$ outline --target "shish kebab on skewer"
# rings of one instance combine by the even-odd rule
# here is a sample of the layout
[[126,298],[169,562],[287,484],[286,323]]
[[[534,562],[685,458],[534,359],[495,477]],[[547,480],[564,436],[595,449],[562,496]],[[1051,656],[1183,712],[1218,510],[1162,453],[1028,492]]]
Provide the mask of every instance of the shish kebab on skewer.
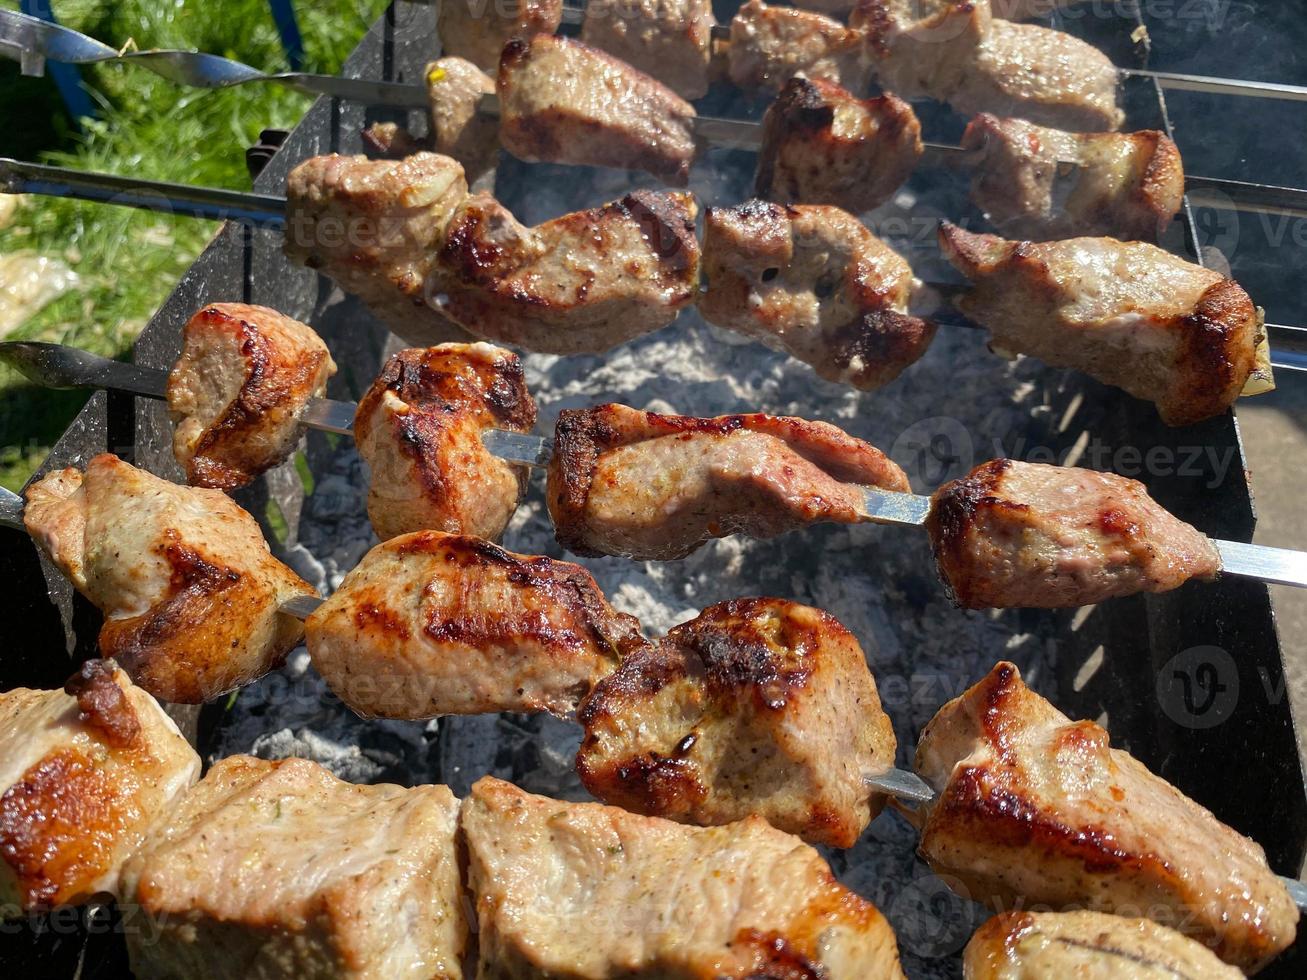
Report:
[[[761,977],[777,961],[827,980],[903,980],[893,931],[875,906],[834,882],[830,868],[815,850],[755,817],[720,828],[694,828],[591,803],[577,804],[532,795],[492,778],[481,779],[461,801],[445,786],[352,785],[309,760],[234,756],[216,762],[199,782],[200,760],[159,706],[109,661],[89,661],[62,691],[21,689],[0,694],[0,724],[8,751],[1,769],[0,860],[7,914],[35,914],[109,895],[132,923],[124,931],[133,975],[142,978],[354,978],[358,980],[444,980],[496,976],[596,977]],[[553,870],[578,883],[578,891],[539,887]],[[698,887],[704,897],[689,903],[686,890]]]
[[[1262,850],[1108,742],[1107,732],[1090,722],[1073,723],[1023,684],[1014,665],[1001,663],[980,683],[939,710],[922,734],[916,761],[931,781],[930,800],[908,815],[921,832],[921,854],[965,896],[999,909],[1028,903],[1138,915],[1142,908],[1163,928],[1180,930],[1242,969],[1253,972],[1293,942],[1303,887],[1272,875]],[[276,836],[292,833],[306,810],[295,782],[273,776],[279,766],[316,770],[312,763],[226,760],[192,792],[199,761],[155,703],[107,661],[90,661],[61,692],[21,691],[0,695],[9,743],[21,768],[9,774],[34,812],[4,857],[18,871],[16,900],[24,911],[81,901],[98,890],[131,900],[140,881],[147,912],[169,911],[194,926],[185,895],[167,887],[170,852],[185,868],[191,848],[200,844],[216,880],[241,863],[224,828],[238,809],[246,814],[244,838],[257,828]],[[744,823],[725,812],[705,823],[724,827],[738,842],[756,840],[764,823],[767,804],[813,782],[765,779],[768,767],[802,765],[756,740],[764,730],[806,761],[840,759],[849,743],[836,726],[802,733],[822,712],[803,707],[808,676],[796,671],[734,698],[717,696],[710,711],[726,713],[718,725],[692,731],[674,755],[649,754],[627,782],[644,785],[644,799],[624,800],[653,815],[695,788],[693,758],[712,748],[762,764],[746,780],[722,779],[697,794],[740,792]],[[623,671],[641,674],[634,657],[588,698],[608,721],[586,736],[578,766],[585,775],[598,738],[629,743],[628,726],[666,709],[668,664],[656,664],[654,676],[617,679]],[[810,632],[830,624],[794,617],[816,611],[772,600],[773,608],[747,611],[772,646],[792,644],[791,656],[819,662]],[[67,853],[73,843],[57,831],[66,810],[93,792],[104,846],[83,854]],[[90,751],[107,758],[109,787],[80,778],[76,760]],[[621,814],[605,809],[630,829],[663,825],[667,835],[689,839],[711,833]],[[350,790],[370,800],[372,821],[388,811],[386,786]],[[61,766],[67,777],[61,794],[52,799],[38,776]],[[320,818],[344,802],[312,778]],[[434,812],[451,816],[458,805],[445,791],[428,787],[406,793],[445,793]],[[186,929],[169,936],[156,956],[185,951]],[[710,661],[724,656],[707,636],[693,654]],[[556,801],[543,801],[554,834],[562,830]],[[434,844],[410,819],[403,834]],[[474,828],[467,828],[474,867],[480,845]],[[443,862],[438,881],[454,877],[456,862]],[[694,713],[677,717],[670,727],[693,727]],[[244,918],[238,901],[225,929]],[[153,815],[178,811],[149,831]],[[663,767],[659,780],[646,779],[654,762]],[[240,768],[253,766],[259,778],[243,780]],[[215,798],[204,790],[211,780],[222,788]],[[266,778],[266,793],[246,794]],[[276,798],[276,820],[266,811]],[[1045,831],[1032,841],[1032,825]]]
[[[1079,221],[1077,233],[1154,238],[1155,228],[1143,236],[1129,233],[1148,220],[1149,201],[1139,202],[1146,211],[1115,227],[1104,224],[1114,213],[1095,206],[1104,195],[1104,183],[1122,182],[1121,168],[1129,165],[1131,140],[1098,140],[1048,132],[1041,151],[1029,158],[1012,150],[1025,142],[1009,140],[1006,156],[920,142],[918,124],[909,106],[893,96],[862,101],[838,84],[838,79],[809,71],[810,78],[791,78],[782,97],[769,113],[766,134],[753,122],[694,118],[697,141],[761,147],[758,194],[788,203],[834,203],[856,212],[879,203],[912,170],[923,150],[940,161],[978,165],[977,181],[990,172],[992,185],[1007,188],[1002,169],[1015,167],[1018,180],[1029,181],[1029,170],[1050,167],[1055,173],[1036,178],[1058,188]],[[445,57],[428,70],[428,99],[416,88],[356,79],[321,78],[336,85],[331,94],[372,102],[396,101],[393,89],[404,89],[406,104],[431,104],[436,149],[461,160],[473,180],[490,165],[498,146],[498,133],[477,116],[499,113],[494,81],[461,57]],[[569,154],[588,147],[610,154],[624,144],[633,156],[624,163],[640,167],[649,151],[638,134],[660,141],[681,125],[675,99],[657,96],[657,84],[597,51],[564,39],[557,57],[574,59],[581,88],[599,83],[607,72],[618,90],[651,92],[643,111],[633,116],[630,98],[624,98],[619,109],[597,98],[568,106],[564,118],[584,117],[586,127],[605,127],[611,139],[564,140]],[[0,28],[34,53],[96,61],[114,50],[61,27],[0,10]],[[218,84],[225,70],[233,83],[261,75],[249,68],[207,55],[184,52],[152,52],[129,55],[146,59],[171,78],[196,84]],[[1190,191],[1219,192],[1218,203],[1256,210],[1302,210],[1293,190],[1190,176]],[[1024,203],[1022,237],[1051,237],[1060,234],[1056,216],[1040,218],[1039,199]],[[565,124],[563,118],[548,124],[543,118],[547,106],[527,98],[512,129],[531,135]],[[1000,228],[1017,200],[1011,191],[996,195],[978,184],[975,197],[982,208],[995,207]],[[1178,194],[1180,167],[1163,136],[1152,170],[1171,158],[1170,176],[1158,186]],[[811,170],[814,157],[821,161],[821,179],[800,181],[794,170]],[[873,171],[861,180],[847,173],[842,184],[832,184],[830,170]],[[1132,134],[1136,158],[1159,134]],[[478,37],[496,11],[480,10],[474,32]],[[544,145],[528,137],[518,151],[539,155]],[[531,69],[532,58],[518,59],[506,77]],[[660,166],[678,171],[689,161],[678,157]],[[682,134],[680,144],[692,154],[695,139]],[[780,15],[818,16],[777,7]],[[1000,132],[990,126],[983,131],[991,141]],[[1152,217],[1163,221],[1168,212],[1164,208]]]
[[[484,344],[449,344],[395,354],[357,407],[310,398],[315,387],[286,385],[275,373],[254,372],[250,358],[274,363],[273,344],[283,344],[280,360],[289,364],[310,330],[288,331],[280,314],[255,307],[217,305],[201,310],[187,326],[182,360],[170,376],[81,354],[71,365],[59,363],[60,349],[15,343],[0,348],[41,383],[116,387],[169,400],[179,423],[174,447],[192,478],[228,487],[231,473],[247,479],[273,461],[263,447],[291,450],[300,421],[327,420],[334,431],[353,431],[373,472],[368,505],[374,527],[382,538],[429,527],[497,539],[516,509],[525,485],[521,465],[549,465],[547,499],[560,544],[579,554],[668,560],[685,556],[711,538],[739,532],[763,538],[821,521],[923,524],[929,532],[941,575],[955,600],[965,607],[1078,606],[1143,591],[1165,591],[1221,571],[1307,587],[1307,557],[1295,552],[1210,539],[1156,505],[1137,481],[1089,470],[1000,460],[978,466],[966,479],[947,484],[930,498],[911,495],[904,472],[875,448],[824,423],[754,414],[705,419],[647,413],[616,404],[561,413],[552,445],[530,434],[536,412],[516,355]],[[192,389],[202,378],[207,386],[198,399]]]
[[[924,352],[931,336],[930,323],[907,313],[914,280],[907,264],[845,211],[825,206],[785,207],[759,202],[708,211],[702,265],[708,288],[699,292],[699,244],[693,233],[694,202],[684,193],[638,191],[611,205],[565,215],[528,230],[487,194],[468,194],[460,166],[448,157],[423,152],[398,162],[331,156],[308,159],[291,173],[285,249],[293,258],[337,279],[413,343],[462,337],[459,327],[492,341],[559,353],[598,352],[669,323],[695,299],[708,320],[801,358],[827,379],[871,389],[889,381]],[[1237,284],[1148,244],[1087,238],[1030,247],[1047,261],[1004,263],[977,260],[1002,243],[995,238],[954,236],[949,258],[978,280],[972,314],[992,325],[1011,354],[1030,349],[1056,365],[1077,367],[1157,403],[1166,422],[1182,424],[1217,414],[1260,377],[1261,315]],[[146,192],[127,193],[127,183],[21,164],[15,189],[68,191],[102,200],[112,187],[129,199],[120,203],[155,206]],[[1048,310],[1043,319],[992,317],[984,297],[990,280]],[[1084,303],[1088,286],[1098,291],[1099,302]],[[264,203],[266,195],[247,199],[249,210]],[[209,206],[201,194],[193,209]]]
[[[1162,87],[1252,97],[1307,100],[1307,87],[1114,67],[1097,50],[1060,32],[1032,25],[1010,25],[992,17],[986,2],[914,4],[877,0],[855,17],[852,29],[817,12],[747,3],[731,26],[711,24],[711,12],[702,0],[686,0],[650,11],[646,4],[596,3],[590,29],[582,29],[582,40],[624,59],[636,58],[641,68],[692,99],[706,87],[712,42],[735,41],[740,61],[766,64],[765,83],[778,87],[797,70],[812,75],[816,66],[848,64],[866,74],[865,61],[883,59],[900,35],[908,35],[903,60],[918,35],[965,36],[974,77],[1000,76],[1003,64],[1029,72],[1045,53],[1080,61],[1115,74],[1155,79]],[[209,88],[269,81],[317,94],[378,104],[419,106],[425,103],[421,86],[295,72],[268,74],[223,57],[191,51],[119,49],[78,32],[13,11],[0,11],[0,37],[31,58],[86,64],[117,60],[137,63],[173,81]],[[554,2],[533,2],[504,7],[442,3],[440,33],[447,54],[463,57],[485,69],[494,69],[506,42],[554,31],[561,21],[574,22],[580,12]],[[868,24],[875,24],[874,51],[865,34]],[[750,73],[739,69],[730,73],[747,83]],[[939,58],[920,59],[933,68]]]

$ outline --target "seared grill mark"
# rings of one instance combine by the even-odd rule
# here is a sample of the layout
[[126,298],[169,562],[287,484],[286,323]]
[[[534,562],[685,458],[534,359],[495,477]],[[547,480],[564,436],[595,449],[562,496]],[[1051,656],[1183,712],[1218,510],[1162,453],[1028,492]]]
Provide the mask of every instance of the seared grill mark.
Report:
[[774,932],[763,932],[753,929],[743,929],[733,938],[732,945],[753,949],[759,968],[745,976],[742,980],[829,980],[830,975],[825,968],[794,947],[793,938]]
[[66,748],[50,753],[32,767],[0,797],[0,855],[14,873],[23,907],[38,910],[87,897],[82,890],[112,868],[115,844],[124,830],[142,818],[130,784],[116,784],[78,749]]
[[81,721],[99,730],[106,744],[118,748],[124,748],[136,742],[141,733],[140,720],[125,693],[114,680],[115,667],[112,661],[96,659],[85,662],[65,684],[64,692],[77,699]]

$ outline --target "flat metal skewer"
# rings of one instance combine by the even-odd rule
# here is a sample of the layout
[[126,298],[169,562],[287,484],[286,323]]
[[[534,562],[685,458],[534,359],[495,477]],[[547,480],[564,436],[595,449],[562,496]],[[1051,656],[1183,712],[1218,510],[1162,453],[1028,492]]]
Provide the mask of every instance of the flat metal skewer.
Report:
[[[426,106],[426,91],[422,86],[301,72],[266,73],[240,62],[207,53],[173,49],[134,50],[116,49],[85,34],[14,11],[0,9],[0,52],[21,61],[24,74],[41,75],[45,60],[77,64],[94,64],[115,61],[137,64],[173,82],[202,88],[217,89],[253,83],[275,83],[307,93],[357,101],[370,105],[388,105],[412,108]],[[1291,101],[1307,101],[1307,87],[1292,85],[1140,69],[1116,68],[1120,76],[1152,79],[1165,89]],[[562,22],[573,26],[582,23],[585,15],[584,7],[563,6]],[[712,35],[719,48],[730,39],[730,24],[713,24]]]

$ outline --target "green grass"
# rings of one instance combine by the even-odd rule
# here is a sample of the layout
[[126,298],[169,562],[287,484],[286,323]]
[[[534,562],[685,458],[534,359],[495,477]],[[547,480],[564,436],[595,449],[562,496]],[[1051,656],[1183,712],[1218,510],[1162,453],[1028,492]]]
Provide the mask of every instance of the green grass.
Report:
[[[243,155],[263,128],[291,128],[308,108],[308,98],[269,85],[209,93],[179,88],[138,67],[114,65],[83,69],[83,78],[101,110],[79,129],[67,118],[50,80],[21,79],[14,62],[0,62],[0,154],[89,170],[237,189],[251,186]],[[79,284],[10,333],[9,339],[35,339],[67,343],[112,356],[124,356],[142,327],[216,230],[216,223],[62,200],[27,198],[10,225],[0,231],[0,253],[27,250],[62,258],[79,274]],[[53,9],[60,22],[115,46],[181,47],[221,54],[267,70],[284,70],[287,66],[266,0],[54,0]],[[0,484],[17,489],[84,401],[85,395],[37,391],[0,366]],[[300,0],[296,5],[306,50],[306,71],[335,72],[385,6],[385,0]],[[17,0],[0,0],[0,6],[17,9]]]

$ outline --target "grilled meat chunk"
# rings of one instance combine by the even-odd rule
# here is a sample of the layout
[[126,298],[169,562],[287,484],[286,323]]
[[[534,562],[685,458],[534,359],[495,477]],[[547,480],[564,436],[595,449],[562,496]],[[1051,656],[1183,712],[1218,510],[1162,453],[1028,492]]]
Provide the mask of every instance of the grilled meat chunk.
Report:
[[585,694],[625,656],[645,644],[634,618],[613,611],[589,573],[580,566],[547,558],[513,554],[477,538],[426,531],[395,538],[373,549],[307,622],[307,640],[313,663],[335,693],[356,712],[366,717],[415,718],[500,711],[570,713]]
[[84,596],[101,609],[105,619],[98,640],[103,656],[116,659],[136,684],[163,701],[200,703],[252,681],[278,666],[303,633],[299,621],[277,610],[286,599],[315,595],[314,590],[271,554],[255,520],[220,491],[174,485],[107,453],[91,458],[84,473],[72,468],[51,472],[27,489],[24,522],[33,539]]
[[155,700],[137,687],[111,661],[93,660],[84,664],[63,691],[19,688],[0,693],[0,743],[6,747],[0,761],[0,910],[26,914],[83,901],[100,892],[117,893],[121,864],[143,842],[151,826],[199,776],[200,759]]
[[940,573],[956,602],[966,608],[1053,608],[1081,606],[1135,593],[1170,591],[1191,578],[1211,578],[1219,571],[1220,556],[1208,537],[1170,514],[1150,498],[1143,483],[1117,475],[1078,468],[998,459],[979,465],[965,478],[942,485],[933,496],[927,526]]
[[831,205],[784,205],[754,200],[733,208],[710,208],[706,216],[703,265],[707,288],[700,300],[700,314],[711,323],[747,335],[811,365],[820,377],[869,391],[888,383],[924,354],[934,335],[934,324],[908,314],[908,303],[916,281],[907,262],[874,235],[852,215]]
[[564,215],[531,228],[524,227],[495,199],[485,194],[473,195],[454,213],[440,257],[444,268],[437,298],[446,313],[469,331],[488,340],[521,346],[533,351],[558,354],[599,353],[670,323],[698,294],[699,250],[694,227],[697,206],[689,193],[638,190],[609,205]]
[[423,286],[435,263],[451,211],[468,195],[463,168],[449,157],[422,152],[396,162],[332,154],[311,158],[298,165],[288,176],[285,252],[292,260],[329,276],[347,291],[359,297],[390,329],[410,343],[424,345],[466,338],[459,329],[428,304]]
[[461,980],[467,932],[454,839],[459,802],[445,786],[349,785],[311,761],[293,758],[275,762],[239,755],[218,761],[123,869],[124,901],[137,905],[150,927],[127,931],[131,966],[137,978],[337,978]]
[[569,38],[540,34],[526,41],[514,41],[506,46],[499,66],[500,138],[505,150],[522,159],[644,170],[674,185],[685,185],[696,149],[693,130],[695,111],[691,105],[660,82],[603,51]]
[[1152,130],[1129,133],[1071,133],[1036,125],[1020,119],[999,117],[982,113],[973,119],[963,135],[962,147],[974,152],[971,199],[1003,233],[1024,239],[1043,240],[1102,235],[1127,240],[1156,241],[1183,204],[1184,174],[1178,148],[1163,132]]
[[266,307],[221,302],[204,307],[184,327],[182,354],[168,377],[167,398],[174,425],[174,453],[192,485],[227,490],[245,486],[267,470],[283,462],[294,449],[301,435],[299,421],[310,399],[322,395],[336,367],[325,344],[309,326]]
[[458,57],[445,57],[429,64],[425,70],[432,121],[433,148],[438,153],[456,160],[463,168],[469,184],[496,166],[499,148],[498,120],[479,111],[481,96],[495,93],[495,80],[469,61]]
[[1021,117],[1040,124],[1071,130],[1097,131],[1117,129],[1125,117],[1117,102],[1118,70],[1100,50],[1070,35],[1040,26],[994,19],[987,0],[864,0],[850,18],[850,27],[864,31],[881,86],[905,98],[930,97],[947,103],[967,116],[982,112]]
[[870,81],[871,67],[862,30],[848,27],[822,14],[787,7],[769,6],[759,0],[747,0],[730,23],[730,41],[727,53],[729,79],[740,88],[779,91],[792,78],[799,76],[831,82],[856,92],[864,92]]
[[566,803],[530,794],[488,776],[476,782],[462,809],[462,827],[468,850],[468,882],[476,903],[481,977],[587,980],[618,978],[657,980],[741,980],[766,977],[878,980],[903,977],[892,930],[875,906],[839,885],[817,852],[756,817],[717,828],[692,828],[598,804]]
[[778,599],[756,598],[719,603],[672,630],[664,640],[625,659],[617,671],[599,682],[582,706],[578,717],[586,730],[576,765],[585,787],[600,800],[640,813],[701,825],[717,825],[755,815],[810,842],[851,848],[885,800],[869,793],[864,777],[893,767],[897,742],[857,639],[824,611]]
[[1152,919],[1177,928],[1210,947],[1227,962],[1252,972],[1294,941],[1298,911],[1283,884],[1267,866],[1263,851],[1125,753],[1108,747],[1108,733],[1090,721],[1072,722],[1024,684],[1015,665],[1000,662],[985,679],[943,707],[924,730],[916,756],[916,770],[940,794],[927,813],[919,850],[937,872],[955,878],[974,900],[1061,908],[1091,906],[1102,911],[1147,909]]
[[945,222],[940,229],[940,245],[947,259],[974,284],[958,304],[964,315],[989,329],[995,349],[1037,357],[1053,366],[1074,368],[1155,404],[1164,422],[1177,427],[1222,414],[1238,397],[1255,365],[1256,347],[1262,331],[1260,312],[1238,283],[1146,243],[1125,243],[1109,238],[1081,238],[1038,244],[970,233]]
[[755,414],[699,418],[649,413],[615,403],[586,410],[565,410],[559,416],[548,474],[547,499],[559,542],[574,553],[664,560],[685,557],[710,538],[739,533],[768,538],[819,521],[858,522],[864,513],[863,486],[907,491],[909,482],[901,469],[877,449],[827,423]]
[[1050,912],[1022,912],[1003,913],[990,919],[976,931],[963,953],[963,980],[1153,980],[1241,980],[1243,973],[1225,964],[1206,947],[1172,929],[1143,918],[1130,918],[1094,911]]
[[697,99],[707,94],[712,43],[711,31],[714,24],[711,0],[595,0],[586,4],[581,36],[585,43],[608,52],[661,82],[685,99]]
[[458,56],[487,71],[495,71],[505,45],[513,39],[528,39],[538,34],[553,34],[558,30],[562,17],[562,0],[449,0],[438,5],[437,28],[442,54]]
[[863,100],[833,82],[798,77],[790,79],[765,115],[755,190],[760,197],[783,204],[831,204],[857,214],[874,208],[890,198],[915,167],[923,152],[920,123],[909,104],[890,94]]
[[782,205],[753,200],[732,208],[709,208],[703,234],[703,274],[708,286],[698,304],[704,320],[752,338],[805,362],[824,379],[867,390],[892,382],[931,345],[936,325],[907,314],[907,306],[916,282],[906,261],[848,212],[825,205]]
[[527,484],[528,468],[505,462],[486,450],[481,435],[490,428],[529,433],[536,421],[536,406],[526,386],[521,362],[513,352],[483,343],[403,350],[392,356],[359,402],[353,427],[359,451],[371,470],[367,512],[378,539],[385,540],[407,532],[430,529],[497,539],[514,513]]

